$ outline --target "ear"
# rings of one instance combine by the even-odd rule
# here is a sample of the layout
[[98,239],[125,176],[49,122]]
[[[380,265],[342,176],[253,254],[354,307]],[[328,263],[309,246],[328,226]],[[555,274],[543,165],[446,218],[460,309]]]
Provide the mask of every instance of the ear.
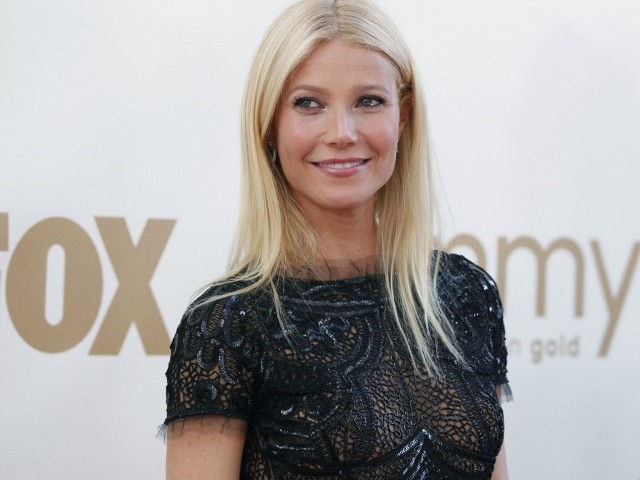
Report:
[[274,128],[272,127],[274,126],[270,127],[266,137],[266,143],[268,150],[275,149],[275,139],[276,137],[274,133]]
[[412,95],[409,93],[403,96],[400,102],[399,123],[399,136],[401,136],[404,128],[411,118],[413,106],[413,100]]

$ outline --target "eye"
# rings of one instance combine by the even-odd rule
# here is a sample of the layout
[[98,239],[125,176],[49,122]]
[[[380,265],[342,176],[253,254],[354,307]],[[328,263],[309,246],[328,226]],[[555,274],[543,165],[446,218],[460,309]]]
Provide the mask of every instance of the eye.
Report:
[[358,100],[357,106],[361,106],[367,108],[377,108],[382,106],[385,104],[385,100],[378,96],[364,96]]
[[322,106],[317,100],[311,97],[299,97],[294,100],[294,107],[304,110],[312,110],[321,108]]

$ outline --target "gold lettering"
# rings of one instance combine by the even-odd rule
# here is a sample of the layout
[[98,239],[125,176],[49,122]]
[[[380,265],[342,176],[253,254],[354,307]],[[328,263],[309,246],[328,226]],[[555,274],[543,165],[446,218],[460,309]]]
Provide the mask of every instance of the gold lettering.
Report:
[[4,212],[0,212],[0,251],[7,251],[9,248],[9,242],[8,237],[9,239],[8,218],[8,213]]
[[534,238],[523,236],[517,238],[510,242],[504,237],[499,237],[498,244],[498,265],[497,282],[502,294],[503,302],[506,302],[506,267],[508,258],[515,249],[525,248],[531,251],[535,256],[537,263],[536,310],[538,316],[544,315],[546,310],[546,270],[548,259],[554,251],[562,249],[566,250],[573,255],[576,265],[575,299],[574,306],[576,316],[583,316],[584,306],[584,259],[580,248],[573,240],[566,238],[559,238],[552,242],[547,249],[543,250],[540,244]]
[[[80,226],[70,220],[62,218],[49,218],[38,223],[26,232],[15,248],[7,272],[6,289],[8,310],[12,321],[18,333],[32,347],[44,352],[55,353],[67,350],[78,344],[86,335],[95,321],[100,305],[102,293],[102,274],[100,262],[97,252],[90,238]],[[65,262],[63,308],[62,320],[57,325],[52,325],[47,322],[45,312],[47,255],[53,245],[59,245],[65,251]]]
[[472,235],[468,234],[459,234],[452,238],[447,244],[444,250],[451,251],[458,247],[465,246],[473,250],[476,256],[474,260],[478,265],[485,269],[487,264],[485,251],[480,241]]
[[613,294],[604,263],[598,242],[592,240],[590,243],[595,258],[598,275],[601,283],[609,313],[609,317],[601,345],[599,349],[598,355],[602,357],[607,355],[610,347],[611,343],[631,281],[632,276],[640,254],[640,243],[635,243],[628,261],[620,287],[618,294]]
[[4,212],[0,212],[0,251],[7,251],[9,248],[9,242],[8,213]]
[[542,359],[544,350],[543,349],[544,345],[542,339],[534,339],[531,343],[531,357],[533,363],[539,363]]
[[176,221],[153,219],[148,221],[137,245],[134,245],[124,219],[118,218],[96,217],[96,222],[119,283],[118,287],[90,352],[91,354],[108,355],[118,354],[131,324],[135,323],[147,354],[167,354],[170,340],[156,301],[150,286],[150,282]]
[[511,339],[507,339],[506,344],[509,357],[510,356],[520,356],[522,353],[522,342],[520,339],[514,338],[509,338]]

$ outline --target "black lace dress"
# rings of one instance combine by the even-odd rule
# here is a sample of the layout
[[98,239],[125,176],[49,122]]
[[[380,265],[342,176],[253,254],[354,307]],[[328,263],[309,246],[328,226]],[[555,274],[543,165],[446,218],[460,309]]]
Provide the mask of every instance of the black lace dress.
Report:
[[[471,367],[462,369],[444,348],[439,349],[439,360],[446,378],[442,381],[415,372],[385,302],[380,275],[332,281],[282,279],[280,291],[283,306],[291,326],[292,349],[282,333],[269,295],[264,291],[235,296],[194,308],[186,313],[173,340],[167,376],[167,416],[164,424],[197,416],[213,414],[247,419],[249,427],[243,456],[242,479],[489,479],[503,439],[503,413],[496,394],[496,385],[506,385],[506,353],[501,306],[495,283],[483,270],[459,255],[443,255],[438,283],[441,299],[455,326],[460,347]],[[204,294],[205,298],[237,285],[212,288]]]

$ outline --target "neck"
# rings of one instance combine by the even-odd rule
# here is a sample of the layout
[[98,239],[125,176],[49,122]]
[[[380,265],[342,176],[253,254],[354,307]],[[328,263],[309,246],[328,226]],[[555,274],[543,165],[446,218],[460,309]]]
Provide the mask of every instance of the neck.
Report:
[[377,252],[376,228],[374,219],[357,221],[353,219],[341,218],[334,223],[332,228],[328,229],[318,228],[314,227],[318,236],[319,248],[318,254],[321,258],[331,260],[347,259],[352,260],[375,256]]
[[373,201],[356,209],[342,210],[324,210],[320,212],[313,212],[305,211],[308,221],[316,233],[318,240],[318,261],[335,260],[355,260],[367,257],[374,257],[377,253],[377,247],[376,228]]

